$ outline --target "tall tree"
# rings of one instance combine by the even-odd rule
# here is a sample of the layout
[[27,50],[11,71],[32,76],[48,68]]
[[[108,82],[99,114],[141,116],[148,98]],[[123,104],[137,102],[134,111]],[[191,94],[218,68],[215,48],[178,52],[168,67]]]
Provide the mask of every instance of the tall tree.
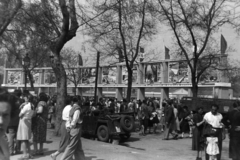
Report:
[[219,57],[220,53],[220,49],[212,48],[211,39],[213,34],[224,24],[229,22],[229,18],[230,14],[227,0],[206,0],[202,1],[192,0],[167,0],[169,1],[158,0],[159,7],[158,12],[164,18],[160,18],[160,20],[165,20],[170,27],[173,33],[178,45],[181,54],[186,60],[190,68],[191,74],[191,79],[193,96],[194,100],[197,96],[198,90],[198,83],[201,76],[207,69],[213,65],[216,65],[216,57]]
[[113,57],[115,60],[115,62],[120,62],[125,61],[126,67],[128,72],[127,93],[127,100],[130,101],[132,88],[133,68],[139,55],[139,50],[141,43],[143,39],[151,36],[155,30],[155,22],[153,17],[150,11],[152,6],[149,0],[144,0],[140,1],[136,0],[127,1],[121,0],[102,0],[97,2],[93,1],[93,14],[102,13],[101,16],[97,17],[93,22],[88,25],[89,27],[88,35],[89,35],[93,38],[91,42],[97,50],[101,52],[102,56],[109,57]]
[[86,72],[82,72],[82,71],[79,67],[87,63],[88,59],[84,59],[83,61],[81,53],[74,50],[70,48],[66,48],[62,50],[62,56],[63,64],[67,73],[67,78],[72,84],[73,82],[74,88],[74,95],[76,95],[77,91],[78,84],[79,85],[82,81],[82,80],[88,76],[89,75],[84,73]]
[[1,0],[0,3],[0,36],[2,35],[7,28],[8,26],[14,18],[17,13],[21,7],[22,5],[22,1],[20,0]]
[[27,53],[31,60],[30,67],[26,69],[27,75],[29,79],[30,83],[32,89],[34,89],[34,81],[32,73],[34,69],[34,68],[39,67],[45,66],[51,64],[47,55],[48,55],[49,50],[46,44],[41,42],[42,37],[37,33],[36,32],[32,32],[32,30],[29,26],[27,20],[25,20],[26,14],[22,9],[15,17],[10,26],[8,30],[6,30],[2,36],[2,48],[6,50],[3,51],[5,52],[8,60],[8,67],[18,67],[25,68],[22,64],[23,59]]

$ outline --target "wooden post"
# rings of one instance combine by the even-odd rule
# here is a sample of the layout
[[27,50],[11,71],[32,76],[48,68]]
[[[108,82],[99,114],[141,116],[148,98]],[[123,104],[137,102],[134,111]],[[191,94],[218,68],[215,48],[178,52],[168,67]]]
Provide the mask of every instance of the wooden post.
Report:
[[97,52],[97,56],[96,69],[96,73],[95,77],[96,75],[95,82],[95,91],[94,94],[95,104],[96,106],[98,101],[97,94],[98,80],[98,74],[99,64],[100,52]]

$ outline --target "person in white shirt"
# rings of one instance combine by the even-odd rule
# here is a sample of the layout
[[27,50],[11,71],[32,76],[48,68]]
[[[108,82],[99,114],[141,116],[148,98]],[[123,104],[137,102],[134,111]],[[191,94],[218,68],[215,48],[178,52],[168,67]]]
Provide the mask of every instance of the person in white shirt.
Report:
[[28,158],[32,158],[32,156],[30,153],[30,147],[29,140],[31,139],[32,135],[32,130],[31,132],[32,124],[32,118],[34,115],[34,107],[32,103],[31,104],[33,96],[29,94],[30,95],[25,95],[23,96],[25,101],[25,103],[24,103],[20,106],[20,110],[21,110],[19,115],[20,119],[17,134],[17,140],[21,141],[23,145],[23,156],[20,158],[24,159]]
[[[213,137],[217,137],[218,141],[219,154],[217,154],[217,160],[220,160],[221,158],[222,142],[222,132],[223,124],[221,122],[223,118],[221,114],[219,112],[218,114],[218,109],[219,109],[218,105],[214,105],[216,104],[212,105],[211,111],[205,114],[203,119],[205,122],[206,123],[212,126],[212,128],[216,131],[216,135],[211,136]],[[206,151],[206,160],[209,160],[209,153],[208,155]]]
[[70,135],[66,128],[71,124],[67,123],[69,122],[69,115],[70,111],[72,108],[71,102],[71,98],[69,97],[67,97],[66,101],[66,105],[62,112],[62,117],[61,130],[60,128],[61,132],[61,138],[59,146],[59,148],[55,153],[51,154],[51,158],[54,160],[56,160],[56,159],[59,154],[64,152],[69,142],[70,136]]
[[74,97],[72,101],[73,102],[73,106],[71,110],[70,109],[68,124],[67,129],[70,133],[70,139],[69,143],[64,152],[61,158],[61,160],[71,160],[74,154],[74,158],[77,160],[85,160],[85,156],[82,148],[81,135],[82,118],[81,113],[81,108],[78,104],[78,98],[76,97]]

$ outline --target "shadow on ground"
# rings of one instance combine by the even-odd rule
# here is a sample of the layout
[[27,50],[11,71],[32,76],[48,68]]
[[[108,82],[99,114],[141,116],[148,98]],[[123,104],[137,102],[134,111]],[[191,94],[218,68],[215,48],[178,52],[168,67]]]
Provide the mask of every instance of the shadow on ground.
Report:
[[87,156],[86,155],[85,160],[94,160],[92,159],[97,160],[105,160],[103,159],[95,159],[98,157],[94,156]]

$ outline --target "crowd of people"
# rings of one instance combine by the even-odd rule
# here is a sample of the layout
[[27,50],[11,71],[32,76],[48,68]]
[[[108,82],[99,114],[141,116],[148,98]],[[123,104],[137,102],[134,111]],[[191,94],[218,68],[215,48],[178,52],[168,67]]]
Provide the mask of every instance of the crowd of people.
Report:
[[[148,134],[163,134],[163,140],[176,140],[184,138],[192,138],[192,150],[197,150],[197,160],[201,159],[201,152],[205,151],[206,160],[221,160],[222,141],[225,137],[225,129],[228,128],[230,141],[229,148],[229,156],[234,160],[240,160],[240,102],[236,101],[233,105],[234,109],[230,111],[225,115],[221,115],[218,111],[219,107],[213,104],[210,112],[204,113],[204,109],[200,107],[193,111],[189,110],[188,106],[182,106],[177,99],[167,100],[163,100],[161,104],[159,99],[153,98],[148,98],[144,100],[139,100],[133,99],[129,102],[125,99],[119,101],[113,98],[100,98],[96,105],[93,98],[75,96],[73,97],[67,96],[66,101],[66,105],[62,112],[61,133],[61,139],[58,150],[54,153],[50,155],[53,160],[56,160],[57,156],[63,152],[61,160],[65,160],[72,159],[73,155],[77,159],[86,159],[82,148],[81,137],[81,127],[84,114],[89,114],[93,111],[98,110],[108,114],[130,112],[134,113],[135,124],[138,124],[139,135],[144,136]],[[44,154],[43,149],[43,145],[46,141],[47,129],[48,122],[51,128],[55,127],[53,126],[56,108],[56,98],[47,96],[45,93],[40,93],[37,98],[29,94],[14,93],[14,96],[1,88],[0,93],[0,160],[9,160],[10,155],[19,154],[23,151],[22,159],[30,159],[38,155],[40,156]],[[30,142],[33,143],[33,151],[31,151]]]

